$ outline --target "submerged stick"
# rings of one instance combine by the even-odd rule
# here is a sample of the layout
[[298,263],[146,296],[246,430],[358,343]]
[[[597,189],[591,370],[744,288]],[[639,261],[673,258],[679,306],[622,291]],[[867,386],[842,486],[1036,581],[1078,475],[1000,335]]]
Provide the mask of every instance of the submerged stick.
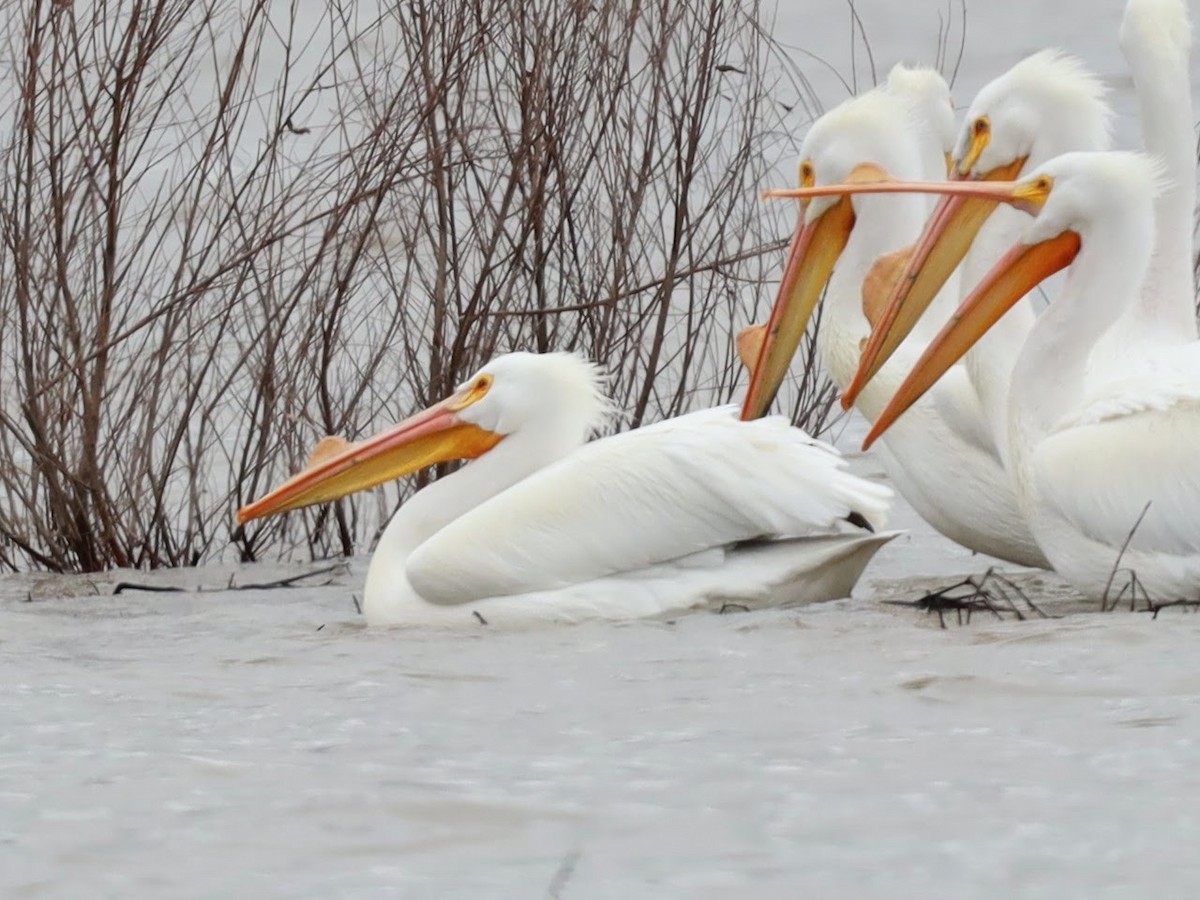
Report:
[[[957,625],[969,624],[974,612],[991,612],[998,620],[1004,620],[1004,612],[1009,612],[1022,622],[1027,619],[1010,595],[1011,590],[1040,618],[1052,618],[1041,610],[1015,582],[990,567],[981,577],[969,576],[955,583],[928,593],[915,600],[884,600],[885,604],[917,609],[938,615],[940,628],[946,629],[945,615],[949,612],[956,613]],[[988,588],[989,581],[995,582],[996,588]],[[953,593],[967,588],[965,595]]]
[[226,588],[199,588],[191,589],[179,586],[155,585],[132,582],[118,582],[113,589],[113,596],[128,591],[156,592],[163,593],[169,592],[176,593],[186,592],[193,593],[215,592],[227,590],[240,591],[312,586],[322,586],[330,584],[332,580],[326,580],[320,585],[302,585],[297,583],[315,576],[340,572],[345,570],[345,563],[333,565],[267,582],[243,584],[233,584],[232,577]]

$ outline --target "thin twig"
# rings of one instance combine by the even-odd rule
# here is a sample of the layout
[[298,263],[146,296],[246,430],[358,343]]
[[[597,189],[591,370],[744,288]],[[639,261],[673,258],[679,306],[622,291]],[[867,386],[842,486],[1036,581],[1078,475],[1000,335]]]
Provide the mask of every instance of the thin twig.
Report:
[[945,615],[953,611],[959,625],[969,624],[974,612],[990,612],[995,618],[1003,620],[1005,611],[1012,614],[1020,622],[1027,618],[1013,600],[1013,593],[1033,612],[1041,618],[1050,618],[1010,579],[990,567],[981,577],[970,576],[911,601],[885,600],[884,604],[913,608],[937,614],[940,628],[946,629]]
[[[1101,611],[1107,611],[1114,608],[1119,599],[1115,600],[1112,607],[1108,607],[1108,598],[1115,576],[1121,569],[1121,561],[1137,530],[1148,512],[1152,501],[1148,501],[1143,508],[1124,540],[1110,571],[1101,600]],[[1137,573],[1130,571],[1131,578],[1129,586],[1134,586]],[[1121,589],[1123,595],[1125,589]],[[1132,601],[1132,589],[1131,591],[1131,603]]]
[[[153,592],[179,592],[200,593],[230,591],[264,590],[297,587],[311,587],[315,585],[305,585],[299,583],[315,576],[345,572],[345,567],[342,563],[271,581],[242,584],[236,584],[231,581],[225,588],[188,588],[177,586],[154,585],[131,582],[118,582],[111,591],[115,595],[130,591]],[[316,587],[331,584],[332,580],[326,580]]]

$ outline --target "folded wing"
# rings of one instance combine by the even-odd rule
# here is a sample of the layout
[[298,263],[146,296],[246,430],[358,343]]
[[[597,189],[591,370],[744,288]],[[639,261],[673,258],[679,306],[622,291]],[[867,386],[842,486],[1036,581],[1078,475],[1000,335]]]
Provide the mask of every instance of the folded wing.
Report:
[[407,574],[422,596],[434,602],[455,602],[558,588],[676,560],[708,549],[756,539],[864,533],[854,522],[881,528],[891,497],[891,490],[848,473],[839,453],[776,416],[742,423],[732,406],[698,412],[592,442],[575,453],[502,492],[447,526],[411,554]]
[[1053,508],[1085,535],[1118,549],[1133,532],[1129,548],[1190,556],[1200,552],[1200,464],[1196,461],[1200,443],[1200,358],[1190,345],[1161,351],[1154,364],[1133,367],[1125,374],[1106,381],[1077,414],[1039,444],[1033,458],[1038,491]]

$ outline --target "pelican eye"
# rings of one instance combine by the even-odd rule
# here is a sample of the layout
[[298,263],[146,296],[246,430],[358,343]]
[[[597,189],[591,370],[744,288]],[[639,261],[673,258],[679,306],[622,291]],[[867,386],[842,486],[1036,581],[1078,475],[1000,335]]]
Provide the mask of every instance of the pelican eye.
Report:
[[812,187],[815,183],[815,170],[811,160],[804,160],[800,167],[800,176],[801,186],[807,188]]
[[455,411],[463,409],[481,400],[489,391],[493,383],[493,376],[485,374],[480,374],[468,386],[462,389],[450,399],[450,408]]
[[971,127],[972,136],[964,157],[958,162],[958,171],[961,176],[968,176],[975,168],[981,155],[990,142],[990,122],[986,116],[981,116],[975,119]]
[[1017,187],[1013,194],[1013,206],[1031,215],[1037,216],[1049,197],[1054,184],[1054,178],[1047,175],[1041,175]]

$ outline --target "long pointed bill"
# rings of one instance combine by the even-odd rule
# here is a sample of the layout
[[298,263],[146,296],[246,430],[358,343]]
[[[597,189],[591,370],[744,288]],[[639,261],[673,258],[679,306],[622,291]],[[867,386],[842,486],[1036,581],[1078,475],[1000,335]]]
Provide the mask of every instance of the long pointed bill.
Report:
[[1004,187],[1012,189],[1013,183],[974,181],[953,181],[939,182],[904,181],[884,176],[877,180],[867,181],[853,181],[808,187],[768,189],[762,193],[762,199],[809,199],[814,197],[841,196],[853,194],[923,193],[964,195],[995,199]]
[[750,386],[742,408],[741,419],[748,420],[763,416],[773,401],[789,369],[791,362],[838,258],[845,247],[854,224],[855,215],[849,198],[844,198],[832,206],[811,223],[805,224],[802,211],[790,246],[784,273],[752,374]]
[[[873,378],[911,331],[965,256],[982,226],[1003,198],[957,194],[943,197],[933,211],[902,272],[894,281],[881,318],[875,326],[860,359],[859,368],[842,397],[842,407],[849,408],[865,385]],[[1010,164],[991,170],[980,180],[984,182],[1012,181],[1024,166],[1026,158],[1022,157]]]
[[503,437],[460,419],[458,412],[486,392],[487,387],[476,384],[364,441],[347,445],[339,452],[316,459],[306,468],[263,497],[240,509],[237,514],[238,523],[340,498],[351,493],[364,490],[441,462],[476,458],[495,446]]
[[1018,244],[1003,257],[963,302],[952,318],[926,349],[921,358],[875,422],[863,445],[866,450],[901,415],[930,389],[1004,313],[1042,281],[1069,265],[1078,253],[1081,244],[1079,235],[1073,231],[1065,231],[1055,237],[1032,245]]

